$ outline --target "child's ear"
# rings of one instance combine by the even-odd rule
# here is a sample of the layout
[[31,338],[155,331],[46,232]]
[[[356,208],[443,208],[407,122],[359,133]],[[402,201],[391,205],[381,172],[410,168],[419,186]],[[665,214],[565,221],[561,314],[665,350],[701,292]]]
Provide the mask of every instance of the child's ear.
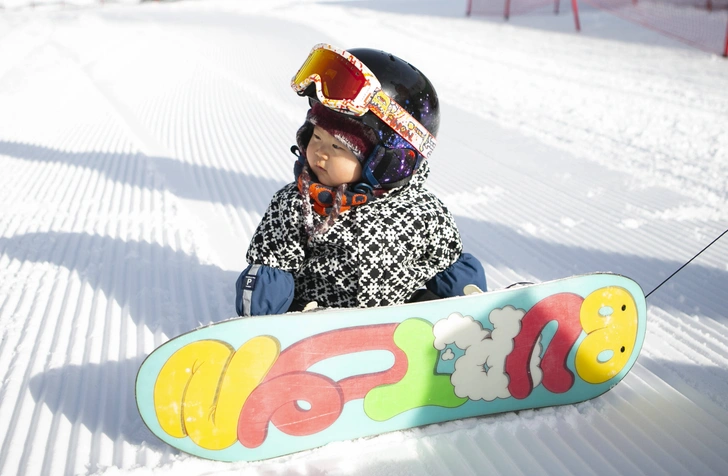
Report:
[[314,125],[310,122],[306,121],[299,129],[296,134],[296,138],[297,144],[302,153],[304,154],[313,134],[314,129]]

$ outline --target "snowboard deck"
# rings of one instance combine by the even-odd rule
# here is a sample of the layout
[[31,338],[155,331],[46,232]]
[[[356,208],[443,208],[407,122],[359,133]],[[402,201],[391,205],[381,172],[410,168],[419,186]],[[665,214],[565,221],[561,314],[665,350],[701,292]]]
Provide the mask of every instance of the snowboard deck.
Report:
[[159,439],[185,452],[208,459],[226,461],[252,461],[280,456],[339,441],[463,418],[582,402],[603,394],[619,382],[635,363],[645,337],[646,307],[644,293],[637,283],[626,277],[608,273],[596,273],[481,294],[381,308],[337,309],[251,318],[236,318],[212,324],[171,339],[152,352],[141,365],[136,380],[137,407],[144,422]]

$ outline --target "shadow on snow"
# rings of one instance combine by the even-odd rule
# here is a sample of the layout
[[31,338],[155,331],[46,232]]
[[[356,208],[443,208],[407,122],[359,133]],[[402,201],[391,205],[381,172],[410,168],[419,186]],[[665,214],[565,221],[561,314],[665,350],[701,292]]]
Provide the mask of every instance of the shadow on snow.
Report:
[[[680,256],[681,261],[656,258],[631,254],[590,249],[543,240],[533,236],[521,234],[509,227],[494,223],[478,221],[457,215],[456,220],[462,235],[465,250],[474,252],[485,266],[500,268],[509,268],[521,275],[530,275],[542,282],[574,275],[603,271],[625,275],[639,283],[646,295],[690,259],[692,255]],[[655,292],[648,300],[648,304],[658,304],[689,314],[699,314],[718,321],[727,322],[726,313],[728,306],[728,270],[702,265],[698,259],[684,268]],[[704,256],[714,253],[724,253],[728,246],[727,236],[705,251]],[[702,247],[696,243],[695,253]]]
[[75,425],[84,425],[91,433],[101,432],[114,441],[121,439],[129,444],[142,445],[158,450],[169,448],[149,431],[143,423],[136,406],[135,395],[135,382],[136,374],[144,359],[140,357],[118,361],[108,361],[100,364],[68,365],[43,372],[32,377],[29,384],[31,394],[37,402],[46,404],[54,415],[62,414]]
[[[18,235],[11,238],[0,238],[0,252],[18,260],[53,264],[67,269],[96,291],[102,292],[107,299],[116,303],[137,326],[146,326],[152,332],[160,332],[170,338],[194,328],[234,316],[234,285],[239,273],[224,270],[214,265],[203,264],[194,256],[154,243],[131,241],[82,233],[47,232]],[[103,309],[91,317],[102,318]]]
[[[92,151],[86,152],[68,152],[37,145],[5,141],[0,140],[0,154],[24,160],[48,163],[60,163],[94,170],[102,174],[109,180],[120,182],[143,189],[161,191],[167,190],[181,198],[218,203],[257,212],[264,211],[272,195],[285,184],[285,182],[228,170],[188,163],[165,157],[149,157],[139,153],[108,153]],[[291,156],[291,180],[295,157]]]

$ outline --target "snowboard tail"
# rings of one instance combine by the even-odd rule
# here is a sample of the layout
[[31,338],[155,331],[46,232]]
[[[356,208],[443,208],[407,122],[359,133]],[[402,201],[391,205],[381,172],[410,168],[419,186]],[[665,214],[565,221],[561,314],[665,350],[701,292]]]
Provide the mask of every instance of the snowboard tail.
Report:
[[645,336],[646,306],[643,292],[637,283],[623,276],[603,273],[573,277],[534,285],[475,295],[382,308],[331,310],[242,319],[238,318],[206,326],[168,341],[149,355],[139,370],[136,385],[137,404],[144,423],[163,441],[188,453],[210,459],[228,461],[265,459],[319,446],[327,443],[469,417],[581,402],[605,393],[625,376],[637,359]]

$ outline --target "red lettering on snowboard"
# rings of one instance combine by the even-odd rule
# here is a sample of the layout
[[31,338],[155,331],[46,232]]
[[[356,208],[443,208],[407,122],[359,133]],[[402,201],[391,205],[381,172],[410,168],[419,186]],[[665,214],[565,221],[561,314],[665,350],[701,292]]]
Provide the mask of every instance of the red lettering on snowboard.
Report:
[[[255,448],[264,443],[270,421],[281,431],[291,436],[304,436],[322,431],[335,422],[347,401],[363,398],[373,388],[380,385],[396,383],[405,376],[408,366],[407,356],[394,342],[393,337],[397,324],[384,324],[335,330],[306,338],[292,345],[283,351],[264,380],[250,395],[243,406],[238,422],[238,441],[247,448]],[[316,363],[331,357],[372,350],[386,350],[394,354],[394,365],[386,371],[348,377],[337,382],[325,376],[306,370]],[[306,401],[311,409],[302,409],[297,401]]]
[[506,359],[505,369],[510,378],[508,389],[513,398],[524,399],[530,395],[534,387],[530,369],[530,360],[539,337],[546,326],[553,321],[558,322],[558,328],[547,348],[541,362],[541,368],[544,374],[542,383],[546,389],[554,393],[564,393],[574,385],[574,374],[567,368],[566,360],[572,348],[582,331],[580,320],[580,311],[583,300],[581,296],[570,293],[560,293],[545,298],[537,303],[526,313],[521,322],[522,329],[514,339],[514,349]]

